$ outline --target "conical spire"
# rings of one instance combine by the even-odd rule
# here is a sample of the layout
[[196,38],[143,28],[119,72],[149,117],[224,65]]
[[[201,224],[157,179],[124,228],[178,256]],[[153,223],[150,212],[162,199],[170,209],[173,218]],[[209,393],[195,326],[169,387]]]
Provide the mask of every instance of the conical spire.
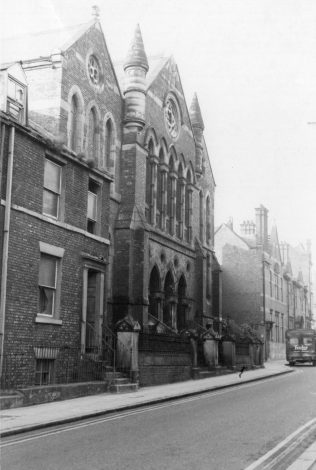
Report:
[[195,92],[193,98],[189,111],[192,125],[192,126],[197,127],[203,130],[204,130],[204,124],[198,100],[197,95]]
[[124,70],[131,66],[136,66],[141,67],[148,71],[149,67],[147,57],[145,51],[141,33],[139,25],[138,24],[135,30],[134,36],[129,49],[124,65]]

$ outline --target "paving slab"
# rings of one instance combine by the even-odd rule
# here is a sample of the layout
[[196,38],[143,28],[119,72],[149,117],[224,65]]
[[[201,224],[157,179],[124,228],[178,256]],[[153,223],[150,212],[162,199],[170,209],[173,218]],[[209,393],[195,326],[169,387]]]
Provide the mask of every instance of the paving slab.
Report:
[[4,410],[0,410],[0,436],[3,437],[46,427],[110,413],[148,405],[174,399],[207,392],[234,386],[292,372],[294,370],[286,365],[284,361],[268,361],[263,368],[245,371],[240,378],[238,372],[209,378],[141,388],[137,391],[120,394],[112,394],[108,393],[30,406]]

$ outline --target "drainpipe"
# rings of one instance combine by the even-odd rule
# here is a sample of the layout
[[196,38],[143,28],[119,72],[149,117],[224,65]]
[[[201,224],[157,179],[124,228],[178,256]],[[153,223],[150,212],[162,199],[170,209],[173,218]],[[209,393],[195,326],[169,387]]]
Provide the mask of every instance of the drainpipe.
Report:
[[0,298],[0,348],[0,375],[2,374],[3,364],[4,342],[5,319],[6,305],[7,276],[8,264],[9,233],[11,210],[12,185],[13,171],[14,145],[15,135],[15,129],[13,125],[10,129],[9,140],[8,162],[6,186],[6,197],[4,221],[3,236],[2,261],[1,291]]
[[263,283],[262,287],[263,297],[263,315],[264,335],[264,361],[266,358],[266,344],[267,340],[266,336],[266,301],[265,297],[266,293],[265,284],[265,266],[264,253],[262,253],[262,275]]
[[5,140],[6,128],[5,124],[3,124],[1,128],[0,141],[1,139],[0,158],[0,201],[2,192],[1,190],[2,186],[2,181],[3,163],[4,145]]

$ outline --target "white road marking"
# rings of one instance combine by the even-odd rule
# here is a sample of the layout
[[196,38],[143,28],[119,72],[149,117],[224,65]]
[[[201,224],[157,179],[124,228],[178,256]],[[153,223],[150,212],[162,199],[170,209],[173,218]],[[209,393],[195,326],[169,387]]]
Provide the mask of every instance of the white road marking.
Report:
[[303,425],[272,449],[263,456],[246,468],[243,470],[253,470],[257,469],[262,468],[261,466],[271,457],[278,451],[283,448],[287,448],[291,440],[292,440],[300,434],[302,433],[310,427],[316,424],[316,418],[314,418]]
[[[231,387],[222,390],[206,392],[182,399],[176,396],[174,398],[170,397],[170,401],[160,404],[153,405],[147,404],[149,405],[144,404],[142,408],[138,408],[133,410],[119,412],[118,410],[114,416],[107,416],[103,418],[97,417],[83,423],[78,423],[66,425],[61,429],[55,430],[47,430],[25,438],[17,438],[0,444],[0,448],[8,447],[13,445],[20,444],[30,441],[74,430],[79,429],[106,422],[119,420],[134,415],[141,414],[173,406],[179,406],[186,403],[214,396],[224,395],[225,394],[242,389],[257,386],[261,384],[290,377],[293,374],[285,374],[253,382],[244,383],[235,387]],[[57,422],[55,426],[59,426]],[[64,426],[61,423],[60,426]]]
[[306,470],[311,469],[311,465],[316,462],[316,441],[304,451],[295,462],[288,467],[287,470]]

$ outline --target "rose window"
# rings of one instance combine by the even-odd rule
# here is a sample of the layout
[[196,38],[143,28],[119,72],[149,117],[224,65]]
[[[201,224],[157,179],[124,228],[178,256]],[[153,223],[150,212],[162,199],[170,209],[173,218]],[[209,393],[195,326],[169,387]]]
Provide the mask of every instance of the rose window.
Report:
[[172,99],[169,98],[166,102],[165,109],[165,120],[167,129],[171,137],[175,139],[178,136],[179,132],[179,114],[178,109],[175,103]]
[[94,85],[97,85],[99,83],[100,79],[100,67],[96,57],[92,56],[90,56],[88,64],[88,71],[89,77],[91,81]]

